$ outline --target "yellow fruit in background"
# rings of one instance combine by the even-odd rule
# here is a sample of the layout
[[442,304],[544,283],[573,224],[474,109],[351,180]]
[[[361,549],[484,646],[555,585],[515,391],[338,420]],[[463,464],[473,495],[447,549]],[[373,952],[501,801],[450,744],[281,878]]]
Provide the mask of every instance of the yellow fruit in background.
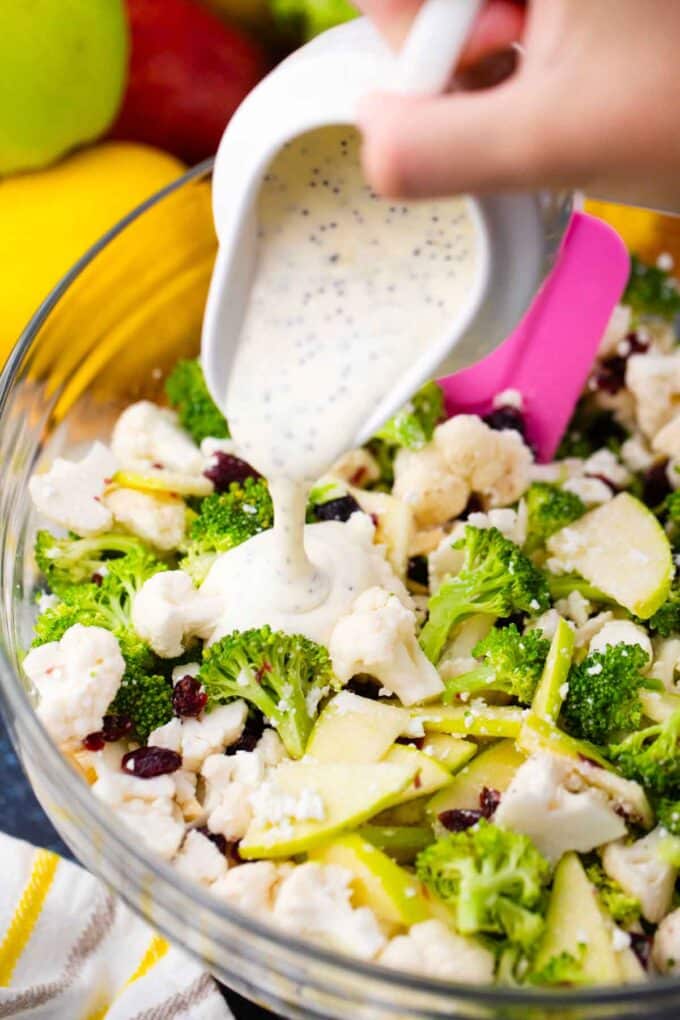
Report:
[[50,290],[72,266],[107,230],[148,197],[182,174],[184,164],[164,153],[138,144],[108,143],[81,152],[48,169],[0,181],[0,277],[2,289],[0,304],[0,361],[4,359],[32,315]]
[[661,253],[670,253],[675,261],[676,269],[680,269],[680,217],[668,215],[644,209],[587,199],[585,203],[585,211],[606,221],[620,234],[630,251],[640,256],[645,262],[654,263]]

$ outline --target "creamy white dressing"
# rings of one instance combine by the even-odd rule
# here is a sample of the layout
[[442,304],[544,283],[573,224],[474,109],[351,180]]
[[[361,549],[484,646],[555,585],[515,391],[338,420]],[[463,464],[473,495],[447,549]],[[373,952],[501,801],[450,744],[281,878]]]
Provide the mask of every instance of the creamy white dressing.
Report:
[[405,204],[379,199],[361,176],[359,135],[353,128],[324,128],[296,139],[275,158],[263,182],[258,201],[258,258],[253,286],[229,380],[225,409],[239,454],[268,478],[275,504],[274,532],[259,536],[221,558],[206,583],[209,589],[240,594],[225,611],[224,626],[218,633],[268,623],[327,642],[332,625],[364,590],[378,582],[364,542],[357,542],[347,525],[316,525],[303,532],[307,489],[348,447],[380,401],[419,355],[441,339],[474,287],[480,270],[477,223],[467,198]]

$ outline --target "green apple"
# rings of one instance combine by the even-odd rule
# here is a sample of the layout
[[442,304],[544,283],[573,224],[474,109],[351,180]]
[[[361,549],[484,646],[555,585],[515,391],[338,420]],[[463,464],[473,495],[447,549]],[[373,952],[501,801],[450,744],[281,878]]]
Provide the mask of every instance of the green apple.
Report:
[[452,780],[450,770],[422,751],[412,746],[400,745],[394,745],[383,758],[385,762],[414,769],[414,776],[409,785],[394,798],[393,802],[394,806],[425,796],[432,794],[450,784]]
[[510,706],[493,706],[480,702],[472,701],[468,704],[419,706],[410,709],[411,717],[421,723],[427,731],[488,738],[516,738],[519,733],[524,713],[523,709]]
[[478,810],[480,806],[480,794],[485,787],[503,793],[509,786],[518,768],[525,760],[524,754],[518,750],[512,740],[502,740],[481,752],[464,768],[454,776],[450,784],[430,800],[427,811],[430,818],[435,821],[441,813],[451,810]]
[[372,909],[380,919],[388,924],[402,927],[412,925],[428,919],[431,915],[421,884],[416,877],[398,865],[387,855],[358,834],[354,833],[343,836],[310,852],[310,859],[325,865],[333,865],[344,868],[352,874],[354,895],[352,903],[356,906],[366,906]]
[[517,746],[527,755],[543,751],[574,758],[581,758],[590,759],[607,770],[612,767],[603,756],[598,748],[586,741],[580,740],[565,733],[547,720],[537,715],[533,710],[526,715],[517,740]]
[[667,536],[656,518],[644,504],[627,493],[621,493],[609,502],[598,507],[552,536],[547,543],[549,552],[560,560],[571,571],[575,571],[636,616],[646,619],[652,616],[668,597],[674,570],[671,548]]
[[557,721],[566,693],[565,686],[571,666],[575,643],[574,631],[564,619],[560,618],[554,635],[544,669],[532,702],[532,711],[539,717],[553,723]]
[[0,175],[45,167],[73,148],[100,137],[113,121],[122,98],[126,77],[128,50],[128,34],[123,0],[8,0],[2,6],[0,37]]
[[296,803],[311,793],[319,796],[323,809],[323,818],[319,820],[285,820],[277,824],[256,815],[239,846],[239,853],[245,859],[289,857],[312,849],[342,831],[354,828],[393,802],[395,797],[413,781],[417,766],[379,762],[371,764],[325,763],[305,759],[294,762],[286,761],[277,766],[270,775],[272,797],[288,797]]
[[358,833],[362,838],[387,854],[397,862],[407,864],[412,863],[419,852],[431,844],[435,839],[431,828],[427,826],[404,825],[400,826],[377,825],[370,823],[360,827]]
[[474,757],[478,750],[478,746],[470,741],[446,733],[429,733],[424,741],[420,750],[445,767],[451,773],[455,773]]
[[413,725],[409,712],[405,709],[371,700],[346,691],[341,691],[326,705],[313,728],[306,750],[307,756],[321,762],[368,763],[380,761],[399,736],[407,732]]
[[620,984],[624,977],[619,956],[613,948],[611,926],[606,919],[598,903],[596,891],[589,881],[577,855],[569,852],[562,859],[557,867],[547,913],[546,926],[534,963],[534,970],[539,971],[545,967],[553,957],[565,952],[582,961],[581,970],[585,984]]

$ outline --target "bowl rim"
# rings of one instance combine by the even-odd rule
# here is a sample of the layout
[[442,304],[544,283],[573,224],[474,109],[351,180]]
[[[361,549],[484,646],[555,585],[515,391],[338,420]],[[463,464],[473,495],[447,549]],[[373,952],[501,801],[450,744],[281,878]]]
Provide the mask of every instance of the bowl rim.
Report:
[[[122,825],[116,830],[104,805],[100,804],[52,740],[37,715],[25,689],[8,658],[4,644],[0,642],[0,707],[19,761],[23,763],[12,722],[12,716],[21,717],[21,724],[42,761],[48,765],[53,775],[65,788],[71,804],[76,803],[80,812],[92,815],[105,834],[109,847],[99,849],[103,858],[109,858],[111,845],[173,888],[189,907],[198,904],[203,911],[225,919],[236,927],[290,954],[291,950],[304,956],[307,961],[326,965],[351,977],[358,974],[375,982],[389,982],[395,997],[402,990],[440,998],[457,998],[470,1004],[503,1007],[609,1006],[634,1004],[643,1001],[661,1006],[667,998],[677,1003],[680,979],[658,977],[648,982],[618,986],[600,986],[590,989],[540,989],[477,985],[426,978],[380,966],[325,947],[311,940],[292,935],[218,899],[198,883],[190,880],[128,835]],[[208,177],[214,167],[214,159],[208,159],[192,168],[139,204],[102,235],[58,282],[40,304],[19,337],[0,374],[0,423],[18,372],[40,329],[51,312],[79,276],[114,239],[149,210],[180,189]],[[131,894],[144,892],[136,878],[129,874],[130,892],[114,889],[139,914]],[[163,903],[164,909],[174,920],[184,923],[187,914],[178,912],[173,904]],[[165,924],[150,920],[151,926],[163,931]],[[162,898],[163,888],[154,890],[153,898]],[[211,933],[210,937],[221,943],[220,933]],[[186,951],[201,959],[192,949],[180,946]]]

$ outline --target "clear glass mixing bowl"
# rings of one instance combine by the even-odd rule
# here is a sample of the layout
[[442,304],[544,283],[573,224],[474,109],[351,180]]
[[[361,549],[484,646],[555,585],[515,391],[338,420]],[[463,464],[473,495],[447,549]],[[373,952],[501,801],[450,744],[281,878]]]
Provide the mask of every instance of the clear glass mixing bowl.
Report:
[[149,855],[92,793],[51,742],[34,713],[18,665],[30,639],[34,605],[34,569],[31,552],[34,522],[27,491],[27,480],[39,461],[107,434],[114,415],[133,400],[160,395],[164,373],[177,357],[197,350],[202,312],[215,253],[210,206],[209,167],[200,167],[141,207],[111,232],[70,273],[39,309],[4,368],[0,381],[0,587],[3,605],[0,657],[0,703],[21,761],[47,814],[77,857],[154,925],[198,957],[227,985],[288,1017],[379,1019],[442,1018],[523,1020],[676,1017],[680,1016],[680,981],[668,981],[638,988],[547,993],[454,986],[384,970],[290,937],[214,900],[208,893]]

